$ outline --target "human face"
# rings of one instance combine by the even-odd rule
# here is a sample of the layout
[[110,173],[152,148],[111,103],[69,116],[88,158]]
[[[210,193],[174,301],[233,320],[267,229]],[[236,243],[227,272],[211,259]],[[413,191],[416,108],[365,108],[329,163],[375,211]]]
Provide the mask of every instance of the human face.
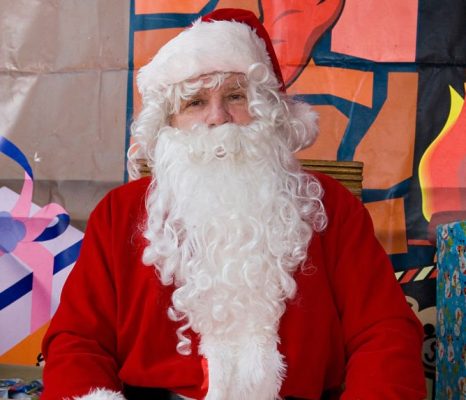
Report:
[[252,120],[250,113],[249,115],[245,79],[242,74],[230,74],[218,88],[204,88],[199,90],[196,94],[182,102],[179,112],[171,116],[170,121],[170,126],[184,130],[189,130],[195,125],[200,124],[204,124],[211,128],[227,123],[234,123],[240,125],[248,125]]

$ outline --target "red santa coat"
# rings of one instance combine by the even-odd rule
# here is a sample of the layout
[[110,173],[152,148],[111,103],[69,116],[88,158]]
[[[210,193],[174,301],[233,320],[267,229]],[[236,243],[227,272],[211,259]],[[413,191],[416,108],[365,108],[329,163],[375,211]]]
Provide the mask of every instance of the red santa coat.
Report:
[[[422,328],[407,304],[394,275],[389,259],[375,237],[370,216],[362,204],[336,181],[324,175],[316,174],[325,191],[323,202],[328,216],[328,226],[324,232],[314,234],[309,250],[308,265],[314,266],[295,273],[298,286],[297,296],[288,303],[279,328],[280,343],[279,350],[285,357],[288,371],[279,394],[305,399],[322,399],[325,393],[333,393],[330,398],[345,400],[419,400],[425,398],[425,385],[421,360]],[[197,352],[198,337],[191,332],[193,352],[189,357],[176,353],[178,323],[168,320],[167,313],[173,288],[162,286],[153,267],[142,265],[141,256],[145,243],[141,233],[145,217],[145,196],[150,179],[145,178],[125,185],[110,192],[94,210],[89,220],[79,259],[66,282],[59,307],[52,321],[43,343],[46,366],[44,372],[45,391],[41,400],[55,400],[88,393],[91,388],[102,387],[117,391],[123,390],[123,385],[164,388],[200,400],[207,391],[207,364]]]

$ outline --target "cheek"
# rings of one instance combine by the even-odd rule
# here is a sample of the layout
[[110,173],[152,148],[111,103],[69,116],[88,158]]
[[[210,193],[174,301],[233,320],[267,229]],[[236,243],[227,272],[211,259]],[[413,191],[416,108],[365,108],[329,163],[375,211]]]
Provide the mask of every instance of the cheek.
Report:
[[232,111],[232,122],[237,124],[240,125],[247,125],[252,122],[253,118],[249,113],[249,112],[246,105],[246,107],[239,107],[233,110]]
[[180,114],[178,115],[173,115],[170,119],[170,126],[176,128],[183,130],[191,129],[191,127],[195,124],[200,122],[197,117],[189,114]]

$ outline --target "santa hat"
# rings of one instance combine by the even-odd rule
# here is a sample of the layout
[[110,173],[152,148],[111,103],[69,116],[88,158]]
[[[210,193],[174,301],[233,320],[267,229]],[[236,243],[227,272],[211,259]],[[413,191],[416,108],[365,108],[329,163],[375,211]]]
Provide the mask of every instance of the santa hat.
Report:
[[[192,25],[163,46],[148,64],[141,68],[137,77],[137,84],[142,95],[163,91],[166,86],[214,72],[233,72],[246,74],[253,63],[262,63],[277,80],[277,84],[281,91],[285,93],[285,85],[277,58],[270,38],[264,27],[255,14],[248,10],[226,8],[216,10],[195,21]],[[309,104],[298,102],[288,103],[290,115],[304,123],[306,133],[292,140],[292,147],[294,152],[313,143],[317,134],[316,113],[310,110]]]
[[176,83],[202,75],[217,72],[226,72],[247,73],[250,66],[256,63],[263,63],[274,75],[284,91],[285,87],[278,61],[269,36],[260,21],[251,11],[238,9],[219,9],[194,22],[192,26],[182,32],[163,46],[149,63],[140,69],[137,79],[138,86],[141,92],[160,89],[167,85]]

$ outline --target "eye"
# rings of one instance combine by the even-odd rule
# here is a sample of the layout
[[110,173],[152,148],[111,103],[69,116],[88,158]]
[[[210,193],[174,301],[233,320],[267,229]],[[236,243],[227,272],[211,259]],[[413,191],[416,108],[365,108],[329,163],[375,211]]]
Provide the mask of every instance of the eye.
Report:
[[200,106],[205,102],[201,99],[199,98],[195,98],[188,101],[187,102],[185,106],[185,108],[192,107],[196,107]]
[[237,102],[241,101],[246,100],[246,96],[245,93],[241,92],[235,92],[231,93],[227,96],[230,101]]
[[205,100],[203,98],[199,97],[192,97],[194,98],[187,99],[182,102],[180,109],[181,112],[189,110],[196,109],[203,106],[205,104]]

